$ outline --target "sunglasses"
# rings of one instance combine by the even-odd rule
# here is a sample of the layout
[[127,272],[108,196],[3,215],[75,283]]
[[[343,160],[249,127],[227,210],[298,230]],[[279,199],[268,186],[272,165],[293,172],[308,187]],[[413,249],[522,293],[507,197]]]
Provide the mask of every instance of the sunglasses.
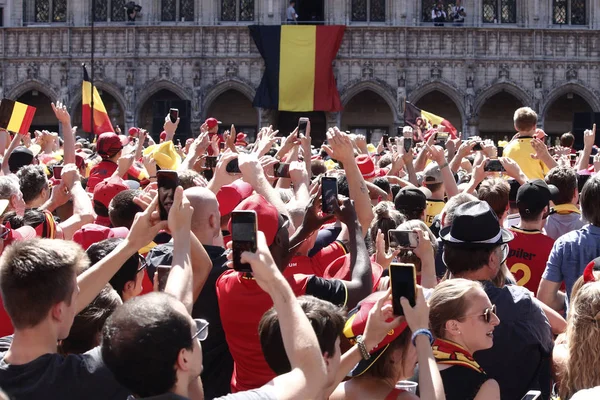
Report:
[[0,240],[6,240],[9,236],[12,230],[9,228],[3,225],[0,225]]
[[192,340],[197,339],[202,342],[202,341],[207,340],[206,339],[208,335],[208,330],[209,322],[203,319],[194,319],[196,326],[197,332],[192,336]]
[[496,305],[492,305],[491,307],[485,309],[483,313],[484,314],[477,314],[463,317],[463,318],[467,318],[475,316],[482,317],[486,323],[490,323],[492,318],[492,315],[496,316]]
[[139,255],[138,254],[139,260],[140,265],[137,270],[138,273],[143,270],[147,268],[147,264],[146,260],[143,256]]

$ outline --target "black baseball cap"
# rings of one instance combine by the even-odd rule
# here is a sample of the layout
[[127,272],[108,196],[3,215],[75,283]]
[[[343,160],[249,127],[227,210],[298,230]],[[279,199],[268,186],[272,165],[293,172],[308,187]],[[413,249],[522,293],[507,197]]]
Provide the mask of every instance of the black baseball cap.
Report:
[[16,173],[21,167],[32,164],[34,157],[33,152],[27,148],[23,146],[17,146],[11,153],[9,157],[8,162],[9,168],[12,173]]
[[560,193],[556,186],[546,184],[542,179],[537,179],[532,181],[528,181],[519,188],[517,193],[516,202],[520,213],[525,214],[532,214],[534,215],[540,213],[545,207],[549,206],[549,202],[554,199]]
[[404,187],[399,191],[394,200],[395,207],[399,212],[405,211],[409,211],[424,210],[427,205],[427,198],[424,192],[417,188],[413,187]]

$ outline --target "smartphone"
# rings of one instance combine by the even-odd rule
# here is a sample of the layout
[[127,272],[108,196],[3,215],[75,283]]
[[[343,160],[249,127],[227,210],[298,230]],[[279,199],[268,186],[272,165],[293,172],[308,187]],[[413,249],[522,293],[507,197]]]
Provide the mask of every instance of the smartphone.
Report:
[[591,155],[590,154],[589,159],[588,161],[589,165],[593,165],[594,163],[594,157],[595,156]]
[[309,120],[309,118],[307,117],[300,117],[298,123],[298,137],[305,136],[306,132],[306,127]]
[[176,123],[177,120],[179,116],[179,110],[175,108],[170,108],[169,112],[169,116],[172,123]]
[[485,164],[484,167],[484,171],[489,172],[502,172],[506,170],[504,168],[498,159],[488,159]]
[[217,156],[207,156],[205,162],[205,167],[208,168],[215,168],[217,164]]
[[225,150],[226,143],[224,142],[220,142],[219,144],[219,148],[221,151]]
[[389,135],[386,133],[384,133],[382,137],[383,141],[383,146],[386,147],[387,147],[387,146],[389,142]]
[[497,149],[497,156],[499,157],[503,157],[503,150],[504,148],[500,146],[498,146]]
[[576,161],[577,157],[577,154],[569,154],[570,160],[572,161]]
[[521,400],[535,400],[540,398],[541,396],[541,391],[535,390],[530,390],[523,396]]
[[324,214],[334,214],[334,205],[337,200],[338,194],[337,179],[333,177],[323,177],[321,181],[322,193],[322,210]]
[[483,150],[481,144],[481,142],[477,142],[473,148],[474,151],[479,151]]
[[173,203],[175,190],[179,184],[179,179],[176,171],[168,170],[159,170],[157,173],[157,181],[159,201],[159,211],[161,220],[167,220],[169,211]]
[[157,266],[156,271],[158,282],[158,290],[162,292],[165,289],[169,273],[171,269],[171,266],[167,265],[161,265]]
[[394,315],[403,317],[404,313],[400,303],[400,298],[405,297],[409,302],[412,307],[414,307],[416,303],[416,270],[414,264],[395,263],[391,263],[389,267],[390,284],[392,289],[392,303]]
[[405,153],[406,153],[410,152],[413,146],[413,139],[408,137],[404,137],[403,140],[403,145]]
[[61,179],[62,169],[63,171],[63,166],[61,165],[59,166],[53,166],[53,178],[58,180]]
[[231,215],[231,227],[233,259],[233,269],[240,272],[253,272],[249,264],[241,262],[241,254],[245,251],[256,252],[257,248],[257,217],[255,211],[233,211]]
[[237,158],[234,158],[236,159],[232,159],[227,165],[226,168],[226,172],[232,174],[240,174],[241,172],[239,168],[239,163]]
[[389,230],[388,233],[389,244],[390,248],[406,248],[413,249],[417,247],[419,243],[417,233],[413,231],[407,230]]
[[290,178],[290,175],[289,170],[290,164],[288,163],[280,163],[282,162],[275,164],[274,169],[274,177],[279,178]]

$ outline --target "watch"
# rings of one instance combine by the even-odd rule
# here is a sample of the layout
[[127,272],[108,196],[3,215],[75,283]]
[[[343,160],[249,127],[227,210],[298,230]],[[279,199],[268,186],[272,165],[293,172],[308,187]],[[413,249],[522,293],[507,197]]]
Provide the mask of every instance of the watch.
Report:
[[356,340],[357,344],[362,357],[364,360],[368,360],[372,357],[371,356],[368,351],[364,342],[364,337],[361,335],[357,335]]

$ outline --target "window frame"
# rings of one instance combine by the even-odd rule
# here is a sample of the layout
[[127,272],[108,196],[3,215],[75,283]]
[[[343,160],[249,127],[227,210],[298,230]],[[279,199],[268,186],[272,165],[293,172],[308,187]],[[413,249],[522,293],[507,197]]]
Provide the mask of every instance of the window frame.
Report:
[[551,26],[559,26],[580,27],[588,27],[590,23],[589,20],[589,4],[588,0],[584,0],[584,24],[572,24],[572,0],[566,0],[566,23],[561,23],[555,22],[555,4],[557,0],[549,0],[550,14],[550,22]]
[[[53,21],[54,7],[54,2],[60,0],[41,0],[48,3],[48,13],[49,21],[36,21],[36,1],[40,1],[38,0],[23,0],[22,7],[23,11],[22,18],[22,25],[25,26],[43,25],[50,24],[54,25],[59,24],[65,24],[65,25],[69,23],[69,0],[64,0],[65,4],[65,17],[64,21]],[[32,20],[28,20],[29,15],[31,12]],[[28,12],[30,5],[33,9],[29,12]]]
[[240,20],[241,4],[242,0],[234,0],[236,5],[236,20],[224,20],[222,12],[223,8],[223,0],[218,1],[219,24],[246,24],[251,25],[256,23],[257,13],[257,5],[260,0],[253,0],[253,16],[252,20]]
[[497,2],[496,7],[497,7],[496,11],[496,15],[501,17],[495,22],[484,21],[484,12],[483,8],[485,3],[482,0],[481,5],[482,8],[481,11],[482,24],[491,25],[516,25],[518,22],[519,12],[519,8],[517,0],[510,0],[514,2],[515,13],[514,14],[514,22],[502,22],[502,0],[494,0]]
[[[107,7],[107,19],[105,20],[100,20],[94,19],[94,23],[101,23],[99,24],[108,23],[124,23],[128,22],[128,18],[125,9],[122,10],[123,14],[123,20],[117,20],[117,21],[112,19],[113,15],[113,3],[117,0],[104,0],[107,4],[106,9]],[[96,2],[100,1],[104,1],[102,0],[95,0]],[[127,0],[125,0],[124,3],[125,5],[127,2]]]
[[[191,20],[187,20],[181,21],[181,2],[184,0],[175,0],[175,20],[162,20],[162,11],[160,13],[160,20],[159,18],[160,23],[178,23],[182,24],[189,23],[194,23],[196,19],[196,1],[194,0],[192,1],[193,7],[194,5],[193,15]],[[159,5],[162,10],[162,5],[163,0],[159,0]]]
[[374,0],[365,0],[366,6],[366,20],[353,20],[353,0],[350,0],[349,3],[350,7],[349,8],[349,22],[352,24],[386,24],[388,21],[388,16],[389,12],[388,8],[391,0],[384,0],[384,21],[373,21],[371,18],[371,2]]

